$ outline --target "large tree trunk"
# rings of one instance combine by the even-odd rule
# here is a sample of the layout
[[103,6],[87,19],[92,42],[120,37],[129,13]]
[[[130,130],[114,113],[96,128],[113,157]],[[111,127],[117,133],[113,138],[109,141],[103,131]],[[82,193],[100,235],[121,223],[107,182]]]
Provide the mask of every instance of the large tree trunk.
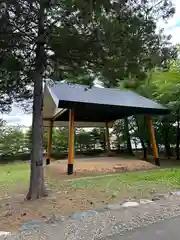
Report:
[[45,188],[44,178],[43,171],[43,111],[43,76],[45,60],[45,51],[44,47],[45,43],[44,24],[45,10],[43,0],[41,0],[40,3],[39,18],[39,22],[38,37],[36,51],[36,63],[34,77],[34,86],[33,107],[33,111],[32,134],[32,142],[31,161],[31,165],[30,184],[29,191],[27,195],[27,199],[34,199],[45,196],[47,194]]
[[177,136],[176,141],[176,159],[179,160],[180,159],[179,152],[180,137],[180,124],[179,120],[180,122],[179,115],[179,109],[177,112],[177,133],[176,138]]
[[127,144],[127,148],[128,154],[133,155],[133,153],[132,149],[130,136],[129,132],[128,119],[126,116],[124,119],[124,127],[126,140]]

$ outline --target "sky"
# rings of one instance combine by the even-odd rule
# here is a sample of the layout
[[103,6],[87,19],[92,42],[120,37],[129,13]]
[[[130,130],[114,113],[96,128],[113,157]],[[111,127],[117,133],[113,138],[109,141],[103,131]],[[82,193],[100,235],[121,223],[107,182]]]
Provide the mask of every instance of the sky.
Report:
[[[175,44],[180,43],[180,0],[172,0],[173,3],[176,9],[176,11],[174,15],[171,19],[169,19],[167,23],[163,22],[164,21],[159,21],[157,25],[158,27],[158,29],[164,28],[164,33],[172,35],[172,39],[171,40],[173,44]],[[2,118],[7,121],[8,124],[11,125],[20,125],[26,127],[30,126],[32,122],[32,118],[31,114],[25,114],[24,111],[16,106],[13,106],[12,111],[7,115],[8,114],[1,115],[1,119]]]
[[159,21],[158,26],[158,28],[164,28],[164,30],[165,34],[169,34],[172,35],[172,39],[171,40],[173,44],[180,43],[180,33],[179,35],[180,27],[180,0],[171,0],[176,9],[176,11],[173,17],[169,19],[167,23],[162,22],[164,21]]

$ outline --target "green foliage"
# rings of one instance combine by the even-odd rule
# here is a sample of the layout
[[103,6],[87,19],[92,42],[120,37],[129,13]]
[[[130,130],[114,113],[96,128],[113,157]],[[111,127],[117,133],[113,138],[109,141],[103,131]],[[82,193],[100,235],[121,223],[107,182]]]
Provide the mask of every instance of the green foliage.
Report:
[[[180,64],[178,57],[175,61],[170,61],[168,69],[155,69],[149,73],[149,76],[145,82],[141,82],[138,86],[131,87],[131,89],[147,97],[159,102],[159,103],[167,105],[171,110],[171,114],[167,116],[155,117],[153,119],[156,132],[157,143],[159,144],[160,148],[165,149],[166,155],[170,157],[173,153],[172,150],[175,146],[178,147],[179,143],[179,131],[177,128],[177,123],[179,118],[180,98],[179,100],[180,92],[180,72],[179,68]],[[148,134],[146,121],[144,121],[144,117],[136,116],[136,122],[132,118],[131,123],[133,131],[132,136],[139,138],[144,141],[145,145],[148,146],[149,138]],[[138,127],[137,129],[136,124]]]
[[92,140],[90,134],[90,133],[84,130],[82,130],[77,134],[76,139],[77,144],[75,145],[78,147],[77,145],[79,145],[80,151],[83,152],[85,150],[89,150],[90,148],[90,144],[91,146]]
[[[95,78],[98,78],[105,86],[109,87],[116,86],[123,81],[125,87],[133,88],[145,95],[151,96],[162,102],[166,102],[168,95],[164,98],[163,93],[167,91],[169,95],[174,95],[169,104],[177,106],[179,90],[177,85],[175,90],[164,83],[164,89],[160,88],[161,82],[158,76],[159,82],[152,81],[153,88],[147,91],[148,83],[143,86],[145,80],[155,67],[162,69],[167,69],[170,61],[176,57],[176,50],[170,43],[170,36],[164,36],[163,30],[157,33],[156,28],[156,23],[160,18],[165,19],[173,15],[174,11],[170,0],[156,1],[144,1],[128,0],[116,2],[107,0],[105,1],[99,0],[93,1],[77,0],[48,1],[13,0],[4,1],[7,7],[5,14],[0,19],[0,29],[2,33],[0,36],[0,91],[1,95],[0,108],[1,111],[8,111],[14,99],[17,101],[32,98],[32,87],[34,83],[36,87],[34,97],[34,104],[33,108],[34,112],[33,137],[35,146],[31,149],[38,152],[32,154],[35,162],[37,156],[42,155],[41,130],[40,121],[35,116],[41,117],[40,112],[42,108],[41,102],[42,96],[41,84],[43,77],[52,77],[53,79],[60,80],[64,79],[70,82],[76,82],[85,83],[91,86]],[[77,135],[77,141],[82,148],[89,149],[93,148],[99,143],[104,146],[104,133],[91,132],[89,136],[88,132]],[[54,138],[54,149],[61,151],[67,150],[67,131],[64,129],[60,129],[60,134],[56,129],[53,134]],[[12,139],[16,137],[22,137],[18,131],[13,135],[13,130],[8,133],[4,138],[12,135],[12,138],[4,142],[12,141],[11,146],[15,144]],[[47,145],[47,134],[44,137],[44,145]],[[26,142],[29,148],[30,134]],[[176,65],[174,64],[171,71],[175,71]],[[9,151],[7,145],[4,152]],[[157,72],[157,71],[151,76],[151,80]],[[25,144],[19,141],[19,145]],[[19,152],[21,147],[17,146]]]
[[2,129],[1,127],[0,142],[0,151],[1,155],[15,155],[24,152],[26,147],[24,141],[24,135],[22,131],[17,127],[3,127]]
[[166,72],[155,72],[152,77],[152,84],[155,85],[156,90],[154,93],[154,97],[159,101],[162,103],[166,104],[174,111],[176,111],[180,106],[180,74],[179,69],[173,67],[173,68]]
[[[46,77],[58,80],[66,79],[71,82],[78,82],[92,85],[95,77],[97,77],[103,82],[105,86],[116,86],[119,81],[132,76],[133,81],[137,82],[144,79],[147,75],[148,70],[158,65],[165,67],[169,59],[174,57],[174,49],[169,42],[169,36],[164,36],[163,32],[156,33],[156,23],[159,18],[167,19],[174,14],[174,9],[170,0],[157,1],[151,2],[150,0],[142,1],[129,0],[112,2],[108,0],[104,1],[99,0],[95,1],[75,0],[77,1],[68,0],[43,2],[36,0],[31,1],[15,0],[3,0],[6,5],[6,13],[0,17],[0,29],[1,33],[0,38],[0,91],[1,95],[0,108],[1,111],[8,111],[14,99],[17,101],[32,98],[32,81],[34,74],[37,50],[36,45],[38,41],[45,46],[45,51],[41,60],[45,70],[42,74]],[[39,22],[38,23],[40,13],[44,12],[43,27],[41,36],[38,36]]]
[[52,142],[53,148],[55,153],[61,153],[65,151],[66,152],[67,152],[68,146],[68,129],[66,128],[62,128],[58,129],[54,129],[53,134],[53,144]]
[[[5,122],[1,121],[0,124],[0,153],[2,162],[13,160],[29,160],[30,158],[32,135],[32,129],[30,128],[26,131],[23,132],[22,128],[18,127],[12,127],[8,126]],[[90,154],[94,152],[98,152],[98,149],[102,151],[104,144],[104,134],[102,134],[101,130],[95,128],[90,131],[83,130],[81,129],[77,129],[75,137],[75,148],[77,152],[81,154],[86,154],[84,153]],[[54,156],[61,157],[66,157],[68,150],[68,128],[61,127],[61,128],[53,128],[52,139],[53,139],[52,144],[52,151]],[[46,152],[47,146],[48,132],[44,130],[43,139],[43,148]]]

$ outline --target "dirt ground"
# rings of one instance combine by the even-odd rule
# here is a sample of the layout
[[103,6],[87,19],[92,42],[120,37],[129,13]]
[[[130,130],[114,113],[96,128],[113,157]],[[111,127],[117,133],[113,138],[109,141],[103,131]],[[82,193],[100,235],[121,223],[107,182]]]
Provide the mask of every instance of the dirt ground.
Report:
[[157,168],[156,166],[148,162],[140,160],[134,159],[127,159],[120,157],[99,157],[97,158],[91,158],[75,159],[74,162],[74,172],[73,176],[67,176],[67,160],[60,160],[52,162],[49,166],[46,167],[46,170],[50,175],[58,177],[62,179],[76,178],[81,177],[85,177],[97,175],[107,174],[111,174],[121,172],[127,172],[143,170],[147,170]]
[[79,189],[76,191],[60,191],[55,193],[49,193],[49,196],[35,201],[24,201],[25,194],[19,194],[14,196],[10,199],[2,200],[0,202],[1,205],[0,210],[0,231],[17,231],[22,224],[28,221],[40,219],[44,220],[45,219],[54,214],[57,215],[68,215],[74,212],[88,210],[100,207],[104,204],[110,203],[111,202],[109,198],[105,198],[103,192],[99,192],[97,196],[97,192],[91,189],[87,190]]
[[[115,201],[114,196],[111,199],[112,193],[102,189],[95,189],[91,188],[83,189],[80,188],[74,189],[69,188],[63,185],[63,180],[77,178],[107,174],[122,172],[154,169],[156,167],[148,162],[131,159],[125,159],[118,157],[104,157],[100,158],[75,159],[74,168],[74,176],[67,176],[66,172],[67,170],[67,160],[54,161],[50,165],[45,167],[45,174],[49,179],[53,179],[52,188],[50,188],[49,196],[45,198],[34,201],[24,201],[27,190],[27,186],[19,190],[18,194],[9,197],[5,199],[0,199],[0,231],[17,231],[24,222],[37,219],[44,219],[48,216],[52,216],[52,214],[63,215],[68,215],[73,212],[94,209],[98,208],[105,204]],[[126,188],[120,192],[120,197],[121,199],[129,197],[129,193]]]

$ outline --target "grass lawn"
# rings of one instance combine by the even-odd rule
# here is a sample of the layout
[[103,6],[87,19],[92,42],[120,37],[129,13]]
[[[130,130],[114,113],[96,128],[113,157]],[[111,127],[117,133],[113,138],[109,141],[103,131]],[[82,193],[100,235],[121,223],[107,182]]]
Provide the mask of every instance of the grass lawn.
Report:
[[21,189],[27,185],[29,180],[29,164],[26,162],[17,162],[19,163],[15,163],[0,165],[0,197],[18,192],[19,189]]
[[99,208],[103,205],[109,203],[117,202],[123,199],[132,198],[151,198],[155,191],[159,193],[173,189],[180,188],[180,168],[152,170],[144,172],[140,172],[122,173],[91,178],[65,180],[59,179],[46,174],[45,178],[49,189],[49,197],[33,201],[24,201],[24,197],[28,190],[29,172],[29,163],[15,163],[13,164],[0,165],[0,230],[17,230],[22,223],[29,220],[36,219],[45,218],[45,216],[50,216],[54,213],[64,215],[69,214],[75,211],[80,211]]

